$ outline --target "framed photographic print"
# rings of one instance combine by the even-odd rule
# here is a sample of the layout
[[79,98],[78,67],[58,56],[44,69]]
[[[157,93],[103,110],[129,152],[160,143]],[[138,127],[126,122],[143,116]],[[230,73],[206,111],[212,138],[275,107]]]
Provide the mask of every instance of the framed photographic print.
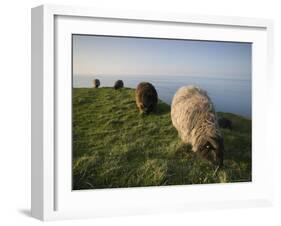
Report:
[[273,150],[268,149],[266,119],[270,116],[268,100],[272,83],[272,21],[260,19],[207,16],[159,14],[144,12],[118,12],[75,7],[45,5],[32,9],[32,216],[44,220],[120,215],[213,208],[220,208],[270,205],[273,201],[271,172]]

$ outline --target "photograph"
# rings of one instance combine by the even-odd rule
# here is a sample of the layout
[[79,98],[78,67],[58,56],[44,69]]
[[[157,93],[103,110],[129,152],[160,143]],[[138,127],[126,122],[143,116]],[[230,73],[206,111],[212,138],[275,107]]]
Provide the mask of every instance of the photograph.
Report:
[[239,42],[143,37],[115,36],[80,34],[72,34],[72,173],[72,190],[120,188],[157,186],[190,185],[221,183],[243,183],[252,181],[252,42]]

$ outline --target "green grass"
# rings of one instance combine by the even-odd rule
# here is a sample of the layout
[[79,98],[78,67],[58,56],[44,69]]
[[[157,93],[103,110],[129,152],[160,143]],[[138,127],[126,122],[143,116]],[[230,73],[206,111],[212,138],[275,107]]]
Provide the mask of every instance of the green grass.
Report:
[[190,146],[183,145],[176,130],[172,125],[170,117],[170,106],[159,100],[156,112],[148,115],[140,114],[135,103],[134,90],[129,88],[118,90],[111,88],[73,88],[73,189],[114,188],[123,187],[173,185],[251,181],[251,120],[229,113],[217,113],[233,121],[233,130],[222,130],[225,142],[225,153],[224,168],[215,175],[213,166],[193,153]]

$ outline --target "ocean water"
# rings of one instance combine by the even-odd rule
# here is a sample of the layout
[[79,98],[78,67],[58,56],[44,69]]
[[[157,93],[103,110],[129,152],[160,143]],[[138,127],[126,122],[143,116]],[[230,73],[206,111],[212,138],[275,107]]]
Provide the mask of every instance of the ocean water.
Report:
[[156,88],[159,98],[165,102],[171,104],[173,96],[180,87],[187,85],[195,85],[207,91],[214,104],[217,112],[218,111],[234,113],[251,119],[252,110],[251,95],[251,79],[226,78],[222,78],[207,76],[196,77],[184,76],[140,76],[128,76],[130,75],[122,76],[108,76],[110,75],[102,76],[83,76],[75,75],[73,78],[73,87],[92,87],[92,80],[95,78],[99,79],[101,83],[101,87],[112,87],[115,81],[119,79],[123,80],[125,87],[135,88],[140,82],[144,81],[152,83]]

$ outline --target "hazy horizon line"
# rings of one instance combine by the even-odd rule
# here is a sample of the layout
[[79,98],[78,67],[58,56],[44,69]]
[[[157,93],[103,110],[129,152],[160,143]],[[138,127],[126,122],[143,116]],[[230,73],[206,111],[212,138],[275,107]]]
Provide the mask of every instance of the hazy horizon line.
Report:
[[100,77],[107,77],[105,76],[112,77],[118,76],[121,77],[127,76],[138,77],[146,77],[153,76],[157,77],[162,76],[166,76],[173,77],[171,76],[184,77],[200,78],[217,79],[225,79],[232,80],[234,79],[243,80],[247,81],[252,79],[251,76],[251,74],[247,75],[249,77],[245,77],[245,75],[238,76],[236,75],[231,76],[215,75],[196,75],[178,74],[174,75],[166,74],[95,74],[97,75],[89,74],[73,74],[73,77],[91,77],[95,78]]

